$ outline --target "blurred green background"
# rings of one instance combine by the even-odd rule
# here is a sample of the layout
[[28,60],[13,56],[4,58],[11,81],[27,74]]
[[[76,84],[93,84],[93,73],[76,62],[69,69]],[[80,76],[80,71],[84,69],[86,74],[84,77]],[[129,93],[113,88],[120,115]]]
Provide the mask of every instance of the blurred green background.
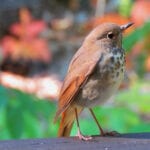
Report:
[[[8,89],[1,86],[0,89],[1,100],[0,103],[0,131],[1,129],[0,135],[1,139],[9,139],[32,138],[38,138],[51,137],[55,137],[58,129],[59,123],[53,124],[53,118],[55,114],[56,108],[56,103],[36,98],[35,96],[26,94],[19,91],[13,90]],[[150,98],[149,92],[143,90],[150,85],[142,80],[134,83],[130,89],[120,92],[114,97],[115,101],[110,105],[100,106],[93,109],[98,119],[102,126],[106,130],[113,130],[117,131],[121,133],[149,132],[150,130],[149,114],[150,114],[149,104]],[[98,128],[87,110],[85,108],[85,113],[81,114],[80,121],[82,131],[86,134],[99,134]],[[72,135],[76,135],[77,129],[75,124],[72,131]]]
[[[20,76],[22,80],[30,78],[37,81],[39,76],[41,78],[46,75],[50,77],[54,74],[57,75],[57,80],[62,83],[70,59],[75,52],[79,47],[86,34],[96,25],[102,22],[110,21],[119,23],[132,21],[135,23],[133,29],[124,35],[123,46],[126,51],[126,55],[127,71],[125,80],[116,95],[107,103],[103,106],[100,106],[93,109],[104,130],[109,131],[114,130],[121,133],[150,132],[150,43],[150,9],[149,11],[150,1],[127,0],[115,1],[111,0],[107,1],[103,0],[90,0],[86,2],[82,0],[55,1],[55,2],[49,0],[39,1],[32,4],[25,5],[25,1],[22,5],[12,7],[12,12],[18,13],[18,9],[20,10],[25,7],[30,7],[32,15],[37,19],[44,22],[47,26],[46,31],[40,35],[40,39],[44,40],[44,46],[39,41],[41,48],[37,51],[32,42],[39,39],[38,35],[33,33],[32,35],[26,36],[24,42],[24,36],[18,27],[11,32],[10,31],[11,26],[18,21],[18,16],[12,16],[12,22],[1,22],[1,41],[0,52],[1,68],[0,77],[4,71],[14,75]],[[2,77],[1,77],[0,82],[0,139],[13,139],[36,138],[56,137],[59,125],[59,121],[55,124],[53,124],[53,118],[55,114],[57,106],[57,99],[58,95],[52,96],[40,96],[33,92],[27,92],[20,88],[13,89],[14,85],[3,84]],[[83,133],[91,135],[99,133],[98,129],[89,112],[85,109],[80,118],[81,129]],[[26,40],[32,43],[27,42],[25,46],[21,52],[17,52]],[[76,135],[76,124],[74,124],[71,135]],[[5,5],[1,5],[4,12],[10,8]],[[21,31],[28,33],[28,29],[23,29],[21,25]],[[9,43],[7,40],[13,41],[11,46],[5,46]],[[46,89],[45,93],[49,93],[53,89]],[[59,7],[54,11],[50,10],[54,7]],[[72,16],[73,21],[70,21],[68,16]],[[48,51],[50,56],[51,57],[46,57]],[[32,27],[32,25],[28,23],[28,27]],[[28,20],[29,15],[24,21],[24,22]],[[63,22],[64,17],[67,22]],[[43,46],[46,50],[43,52]],[[42,87],[36,90],[42,90]],[[51,87],[51,83],[47,82]],[[7,24],[4,27],[2,24]],[[71,43],[66,43],[67,40]],[[142,6],[142,13],[140,11]],[[37,13],[39,9],[40,14]],[[18,35],[13,36],[14,33]],[[64,25],[69,24],[67,27]],[[9,38],[4,37],[9,36]]]

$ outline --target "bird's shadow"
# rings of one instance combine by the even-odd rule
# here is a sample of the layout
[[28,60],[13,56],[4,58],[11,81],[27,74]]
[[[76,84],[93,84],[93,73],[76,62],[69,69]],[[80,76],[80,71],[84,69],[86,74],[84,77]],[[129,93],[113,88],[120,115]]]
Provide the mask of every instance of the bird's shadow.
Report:
[[[109,136],[106,135],[106,136],[103,137],[109,137],[114,138],[112,137],[117,138],[128,138],[141,139],[150,139],[150,132],[147,132],[143,133],[131,133],[119,134],[112,136],[107,135]],[[95,135],[92,137],[100,137],[100,135]]]

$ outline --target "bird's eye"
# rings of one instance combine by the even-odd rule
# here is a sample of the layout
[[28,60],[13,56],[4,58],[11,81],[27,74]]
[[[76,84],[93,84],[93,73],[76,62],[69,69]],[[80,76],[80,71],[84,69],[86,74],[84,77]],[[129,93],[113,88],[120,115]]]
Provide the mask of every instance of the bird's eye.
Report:
[[114,35],[111,31],[110,33],[107,34],[107,38],[112,39],[113,39]]

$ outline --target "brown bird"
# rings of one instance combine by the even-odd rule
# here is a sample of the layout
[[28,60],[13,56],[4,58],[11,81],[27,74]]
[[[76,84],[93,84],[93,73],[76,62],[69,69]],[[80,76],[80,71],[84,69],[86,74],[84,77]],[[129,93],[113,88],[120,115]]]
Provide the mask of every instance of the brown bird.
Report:
[[78,135],[79,139],[86,140],[92,139],[89,137],[83,136],[80,130],[78,116],[84,108],[88,108],[90,111],[99,128],[101,135],[106,135],[97,120],[92,109],[93,106],[99,105],[105,102],[115,93],[119,86],[124,76],[125,64],[125,55],[124,51],[122,47],[122,32],[132,25],[134,23],[130,23],[123,25],[119,26],[113,23],[104,23],[95,28],[85,39],[82,45],[73,57],[69,66],[67,74],[60,92],[60,94],[58,106],[58,110],[55,117],[55,121],[61,114],[61,120],[59,129],[58,134],[59,137],[65,136],[66,137],[70,135],[71,130],[74,120],[76,120],[78,129]]

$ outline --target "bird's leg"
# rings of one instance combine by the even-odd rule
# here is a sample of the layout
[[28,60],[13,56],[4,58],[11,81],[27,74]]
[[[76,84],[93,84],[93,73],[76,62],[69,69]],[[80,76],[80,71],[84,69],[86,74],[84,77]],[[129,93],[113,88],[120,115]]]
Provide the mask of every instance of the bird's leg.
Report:
[[77,134],[80,140],[86,140],[84,141],[90,140],[93,138],[89,136],[86,136],[82,135],[79,124],[78,115],[76,107],[75,109],[75,116],[77,124],[78,132],[78,134]]
[[96,117],[92,109],[90,107],[89,110],[97,125],[99,129],[100,133],[100,135],[104,136],[105,134],[103,130]]
[[100,135],[103,136],[108,136],[106,135],[110,136],[114,136],[119,134],[119,133],[115,131],[109,132],[104,132],[96,117],[92,109],[90,107],[89,110],[97,125],[100,131]]

